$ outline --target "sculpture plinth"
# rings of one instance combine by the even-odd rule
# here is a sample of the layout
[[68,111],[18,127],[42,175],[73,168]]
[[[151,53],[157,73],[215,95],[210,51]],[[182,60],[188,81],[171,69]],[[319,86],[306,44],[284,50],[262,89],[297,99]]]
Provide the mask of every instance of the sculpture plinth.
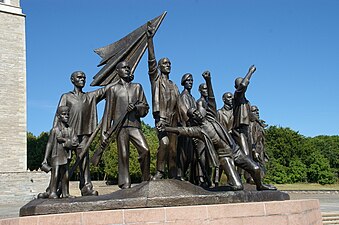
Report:
[[277,201],[289,200],[289,194],[278,191],[253,191],[249,190],[239,191],[223,191],[215,189],[206,190],[202,188],[183,181],[170,179],[163,180],[144,182],[129,189],[123,189],[106,195],[59,199],[39,199],[33,200],[20,209],[20,216],[27,216],[66,213],[79,212],[121,209],[144,208],[166,207],[175,206],[204,205],[233,203],[250,202]]

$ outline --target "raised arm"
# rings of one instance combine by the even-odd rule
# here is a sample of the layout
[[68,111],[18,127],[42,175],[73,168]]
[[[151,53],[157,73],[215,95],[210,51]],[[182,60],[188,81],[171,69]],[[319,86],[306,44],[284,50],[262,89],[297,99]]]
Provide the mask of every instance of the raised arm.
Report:
[[151,22],[149,20],[146,33],[148,46],[148,59],[149,75],[151,76],[150,78],[156,75],[157,71],[157,65],[155,55],[153,40],[153,37],[155,33],[155,31],[154,27],[151,26]]
[[209,71],[205,71],[202,75],[205,80],[207,86],[208,96],[208,109],[212,111],[214,115],[215,117],[216,115],[217,110],[216,107],[216,103],[215,99],[212,85],[210,72]]
[[256,68],[253,64],[249,69],[247,73],[240,84],[241,85],[237,88],[247,87],[251,78],[253,74],[256,70]]

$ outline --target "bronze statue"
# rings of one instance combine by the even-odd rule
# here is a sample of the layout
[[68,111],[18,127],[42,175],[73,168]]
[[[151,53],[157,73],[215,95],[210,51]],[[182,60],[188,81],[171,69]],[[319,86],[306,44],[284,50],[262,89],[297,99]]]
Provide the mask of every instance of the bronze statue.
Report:
[[234,119],[233,112],[233,102],[234,100],[233,95],[231,92],[227,92],[223,94],[222,98],[224,105],[224,106],[217,111],[217,116],[218,120],[227,130],[230,134],[232,131]]
[[[96,104],[105,98],[106,91],[109,87],[109,85],[104,88],[99,89],[91,92],[83,92],[82,90],[85,85],[86,81],[86,76],[84,72],[80,71],[76,71],[71,74],[71,81],[74,86],[74,90],[70,92],[63,94],[60,99],[59,106],[67,106],[70,108],[69,121],[70,126],[74,129],[79,141],[79,145],[76,151],[77,155],[81,154],[91,135],[96,129],[97,125],[97,113]],[[89,166],[89,154],[88,149],[84,154],[84,156],[81,160],[79,165],[80,175],[80,182],[79,187],[83,196],[90,195],[98,195],[97,191],[93,190],[93,186],[91,180]],[[55,120],[55,124],[57,123],[58,119],[56,116]]]
[[207,115],[204,117],[198,109],[192,108],[189,109],[187,114],[194,122],[198,124],[197,126],[187,127],[167,127],[163,126],[158,128],[158,130],[176,133],[180,135],[199,138],[199,139],[204,140],[208,150],[208,154],[213,166],[221,166],[227,175],[230,186],[233,190],[243,190],[243,185],[238,174],[235,169],[237,165],[251,174],[255,182],[257,190],[277,190],[274,186],[263,184],[261,178],[259,166],[250,158],[244,154],[236,144],[233,139],[221,124],[216,119],[216,103],[213,92],[210,73],[207,71],[202,75],[206,81],[208,92],[207,111]]
[[44,159],[42,163],[42,168],[48,168],[46,172],[51,169],[51,178],[49,188],[45,193],[41,193],[37,196],[40,198],[58,198],[59,196],[57,192],[59,188],[59,182],[61,182],[61,190],[59,190],[62,194],[62,198],[66,198],[70,197],[69,190],[69,173],[68,169],[71,156],[71,151],[76,149],[78,145],[78,141],[77,137],[74,132],[73,128],[68,125],[69,115],[70,108],[66,106],[59,106],[57,112],[58,121],[52,129],[50,133],[48,142],[46,148],[45,155]]
[[[249,135],[250,113],[250,105],[248,100],[246,99],[245,94],[247,90],[251,77],[257,68],[253,65],[249,68],[248,72],[244,78],[240,77],[236,78],[235,83],[235,87],[236,89],[234,93],[234,106],[233,110],[234,116],[233,131],[233,136],[236,142],[240,147],[244,154],[252,157],[249,144]],[[252,180],[251,177],[245,173],[244,175],[247,182],[251,184]],[[239,173],[241,174],[242,172],[240,169]]]
[[[231,92],[227,92],[223,94],[222,99],[224,103],[223,107],[217,111],[217,118],[220,123],[226,130],[228,132],[232,135],[233,123],[234,119],[233,112],[233,102],[234,100],[233,95]],[[218,186],[220,181],[223,170],[219,167],[215,169],[214,174],[214,179],[213,179],[215,186]]]
[[244,78],[238,77],[235,81],[235,87],[236,89],[234,93],[234,124],[233,128],[239,144],[241,148],[246,155],[249,155],[248,142],[248,127],[250,123],[250,105],[248,100],[246,99],[245,94],[250,81],[251,76],[252,76],[256,69],[254,66],[251,66],[248,72]]
[[[173,132],[185,136],[194,137],[204,141],[208,151],[208,157],[211,163],[211,165],[215,167],[219,165],[219,159],[220,161],[220,165],[226,169],[231,187],[235,190],[242,189],[242,185],[239,179],[235,178],[238,176],[235,170],[235,166],[232,163],[232,150],[231,146],[233,146],[232,139],[228,138],[226,133],[221,125],[215,120],[216,116],[216,103],[214,97],[210,75],[211,74],[207,71],[203,73],[203,76],[206,81],[207,92],[208,90],[206,102],[207,104],[206,109],[207,115],[204,116],[199,109],[191,108],[188,110],[187,114],[191,120],[196,125],[191,127],[181,127],[177,128],[173,127],[165,127],[159,128],[165,130],[168,132]],[[238,184],[237,180],[239,180]]]
[[187,110],[192,107],[196,107],[196,102],[194,97],[192,96],[191,91],[191,90],[193,86],[193,75],[189,73],[187,73],[183,75],[181,80],[181,84],[184,88],[180,95],[181,103],[183,104],[180,104],[180,113],[181,121],[182,125],[186,126],[189,119],[187,115]]
[[250,142],[252,146],[251,151],[252,149],[253,160],[257,162],[261,168],[262,170],[262,176],[264,176],[266,171],[265,166],[266,162],[268,161],[268,157],[265,151],[265,128],[266,126],[265,121],[260,119],[258,106],[252,105],[251,108],[251,117],[249,129],[250,137]]
[[[210,179],[212,171],[212,170],[207,159],[206,161],[206,155],[207,153],[205,144],[202,140],[196,139],[192,139],[194,140],[194,144],[196,155],[196,156],[200,156],[198,158],[194,158],[196,166],[195,172],[195,176],[196,176],[198,180],[194,180],[196,184],[202,184],[202,186],[206,186],[206,181],[209,185],[211,183]],[[205,117],[206,113],[208,97],[207,85],[205,83],[201,83],[198,88],[198,89],[200,93],[200,97],[196,102],[197,107],[198,109],[202,114]],[[198,163],[200,159],[201,163]]]
[[203,84],[200,84],[198,89],[200,93],[201,96],[200,97],[197,101],[197,106],[201,113],[206,114],[207,102],[208,97],[207,86],[205,83],[201,83]]
[[[193,143],[191,138],[187,137],[178,137],[177,154],[177,178],[183,180],[186,176],[186,175],[190,170],[192,173],[192,168],[190,169],[188,168],[192,165],[191,163],[193,159]],[[187,110],[192,107],[196,108],[196,102],[194,98],[191,94],[191,90],[193,86],[193,77],[191,73],[187,73],[182,76],[181,84],[184,88],[180,95],[180,103],[181,101],[180,108],[180,126],[190,126],[189,119],[187,115]]]
[[[157,64],[155,56],[153,40],[154,28],[149,25],[147,30],[148,48],[148,61],[149,75],[152,91],[152,111],[156,126],[159,127],[163,125],[170,126],[177,126],[178,121],[179,101],[179,91],[176,85],[168,78],[171,71],[171,61],[167,58],[161,58]],[[167,163],[168,178],[176,178],[177,173],[176,158],[177,150],[176,152],[177,144],[177,135],[173,133],[168,133],[164,131],[158,131],[159,146],[157,152],[156,170],[157,171],[153,178],[155,180],[164,178],[165,174],[165,168]]]
[[130,142],[135,146],[139,154],[139,159],[142,176],[142,180],[146,181],[150,179],[150,154],[147,142],[141,130],[141,123],[140,118],[147,115],[149,108],[142,86],[137,83],[131,83],[133,76],[129,64],[123,61],[116,65],[116,71],[120,78],[119,80],[112,84],[112,85],[107,92],[105,109],[103,117],[102,130],[103,144],[106,145],[109,137],[107,133],[112,126],[112,122],[115,123],[123,118],[116,138],[119,155],[118,153],[118,186],[123,189],[131,187],[131,179],[129,173],[129,151],[130,153],[129,142]]

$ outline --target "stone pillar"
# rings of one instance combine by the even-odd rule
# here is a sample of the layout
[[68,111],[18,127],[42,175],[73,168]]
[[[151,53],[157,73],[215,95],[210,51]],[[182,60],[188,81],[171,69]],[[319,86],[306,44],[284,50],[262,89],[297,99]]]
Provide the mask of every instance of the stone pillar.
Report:
[[25,16],[22,12],[19,0],[0,0],[0,50],[0,76],[1,80],[0,85],[0,172],[23,172],[27,170],[27,164],[26,111],[26,57],[25,34]]
[[18,202],[22,204],[34,198],[39,192],[43,192],[48,184],[49,175],[41,171],[35,171],[33,172],[27,171],[27,138],[26,133],[27,129],[26,110],[26,57],[25,24],[25,16],[22,12],[19,0],[0,0],[0,91],[0,190],[2,190],[0,194],[0,202],[7,204]]

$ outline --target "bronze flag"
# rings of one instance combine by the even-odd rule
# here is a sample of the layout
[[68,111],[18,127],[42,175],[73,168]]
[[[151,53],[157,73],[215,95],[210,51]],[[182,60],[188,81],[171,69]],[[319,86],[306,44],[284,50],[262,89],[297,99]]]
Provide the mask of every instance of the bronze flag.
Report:
[[[94,50],[102,59],[98,66],[104,65],[98,73],[94,76],[92,81],[91,86],[104,86],[108,84],[117,80],[118,76],[115,70],[116,65],[121,61],[127,61],[131,68],[131,73],[135,73],[134,72],[137,66],[147,47],[147,39],[146,35],[147,27],[147,22],[145,24],[133,31],[123,38],[118,41],[104,47],[100,48]],[[156,32],[165,16],[166,11],[159,16],[155,18],[150,21]]]

